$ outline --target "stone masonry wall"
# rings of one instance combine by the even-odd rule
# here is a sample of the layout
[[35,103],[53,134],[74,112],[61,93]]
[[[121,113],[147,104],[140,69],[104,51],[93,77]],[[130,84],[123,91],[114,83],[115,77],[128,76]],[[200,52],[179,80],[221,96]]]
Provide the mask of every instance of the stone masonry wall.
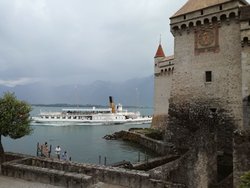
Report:
[[152,179],[149,174],[141,171],[129,170],[119,168],[79,163],[68,162],[50,159],[46,158],[30,157],[8,162],[2,164],[2,174],[8,176],[25,179],[31,181],[36,181],[44,183],[62,186],[70,188],[79,188],[90,187],[94,184],[99,181],[116,185],[120,185],[135,188],[184,188],[183,185],[166,182],[160,181],[162,180]]
[[165,142],[152,139],[140,134],[127,131],[121,131],[117,133],[116,132],[117,137],[122,139],[125,140],[131,141],[139,144],[153,151],[158,154],[163,156],[166,155],[176,154],[176,151],[174,151],[174,145],[170,143]]
[[233,170],[234,184],[234,188],[238,188],[240,184],[240,176],[242,176],[245,172],[249,172],[250,170],[250,131],[243,131],[239,130],[235,132],[234,137],[234,151],[233,156],[234,160],[233,161],[234,165]]
[[[241,56],[239,38],[240,36],[239,25],[236,20],[231,20],[229,24],[225,23],[221,23],[221,25],[218,29],[219,52],[208,52],[200,53],[199,55],[195,54],[195,30],[189,30],[189,32],[183,30],[180,35],[176,34],[175,39],[175,60],[176,62],[171,95],[171,102],[176,103],[187,100],[191,100],[195,98],[199,98],[212,99],[225,109],[229,109],[240,127],[242,124],[242,107],[241,82],[241,66],[240,62]],[[212,71],[212,82],[205,82],[205,71]],[[208,28],[212,26],[204,26]],[[214,107],[212,103],[210,107]]]
[[[245,21],[246,20],[241,21],[241,36],[242,50],[241,54],[242,62],[242,83],[243,103],[244,123],[244,128],[249,129],[250,129],[250,27],[249,23],[250,17]],[[248,13],[250,10],[250,6],[248,6]]]
[[152,125],[152,128],[156,128],[163,129],[166,125],[165,119],[166,119],[168,113],[169,103],[170,94],[172,82],[172,78],[173,74],[171,73],[163,73],[163,75],[161,75],[155,76],[154,81],[154,113]]

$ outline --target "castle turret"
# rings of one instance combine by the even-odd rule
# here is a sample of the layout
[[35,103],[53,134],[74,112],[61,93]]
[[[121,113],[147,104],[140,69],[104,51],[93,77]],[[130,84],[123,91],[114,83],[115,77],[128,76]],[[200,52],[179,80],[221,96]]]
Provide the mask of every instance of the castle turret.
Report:
[[160,43],[159,45],[154,58],[156,59],[159,58],[164,58],[165,56],[164,52],[162,48],[162,46]]
[[154,113],[152,125],[153,128],[162,129],[164,129],[168,114],[168,110],[170,94],[172,82],[172,77],[174,69],[174,56],[165,56],[161,43],[159,43],[154,59],[155,66],[154,67]]

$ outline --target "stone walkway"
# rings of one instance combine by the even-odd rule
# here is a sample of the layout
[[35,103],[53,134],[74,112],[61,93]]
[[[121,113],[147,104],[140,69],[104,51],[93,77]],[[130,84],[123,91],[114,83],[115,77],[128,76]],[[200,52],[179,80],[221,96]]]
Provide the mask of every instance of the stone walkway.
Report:
[[[64,188],[60,186],[55,186],[41,183],[35,182],[26,181],[21,179],[9,177],[4,176],[0,175],[0,188]],[[92,188],[125,188],[124,186],[120,186],[107,184],[100,182],[92,186],[90,187]]]
[[2,176],[0,174],[0,188],[62,188],[59,186],[54,186],[40,183],[27,181],[20,179],[10,177]]

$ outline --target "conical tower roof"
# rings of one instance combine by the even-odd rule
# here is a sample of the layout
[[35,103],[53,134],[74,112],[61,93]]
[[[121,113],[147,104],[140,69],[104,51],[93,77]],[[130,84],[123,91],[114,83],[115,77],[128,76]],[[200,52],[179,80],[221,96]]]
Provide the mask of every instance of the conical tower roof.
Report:
[[165,57],[164,51],[163,50],[161,44],[159,44],[157,51],[154,58],[163,57]]
[[233,0],[188,0],[188,2],[171,17],[174,17],[188,13],[198,10],[208,7],[224,3],[232,1]]

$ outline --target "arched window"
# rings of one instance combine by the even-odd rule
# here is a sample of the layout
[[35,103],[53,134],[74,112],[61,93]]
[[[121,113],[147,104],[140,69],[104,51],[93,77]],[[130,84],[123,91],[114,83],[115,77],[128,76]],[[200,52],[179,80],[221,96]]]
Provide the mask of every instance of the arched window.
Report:
[[234,19],[236,16],[235,12],[231,12],[229,15],[230,20],[231,19]]
[[222,21],[226,21],[227,17],[224,13],[223,15],[220,16],[220,20]]
[[196,22],[196,26],[200,26],[201,25],[201,21],[200,20]]
[[212,23],[216,23],[218,20],[218,18],[216,17],[212,17]]
[[190,21],[189,26],[191,29],[194,25],[194,23],[192,22],[191,23]]
[[181,29],[186,29],[187,25],[186,27],[186,24],[182,24],[181,27]]
[[209,19],[207,17],[204,21],[204,24],[209,24]]
[[179,29],[179,27],[178,26],[174,26],[172,29],[175,31],[178,31]]

